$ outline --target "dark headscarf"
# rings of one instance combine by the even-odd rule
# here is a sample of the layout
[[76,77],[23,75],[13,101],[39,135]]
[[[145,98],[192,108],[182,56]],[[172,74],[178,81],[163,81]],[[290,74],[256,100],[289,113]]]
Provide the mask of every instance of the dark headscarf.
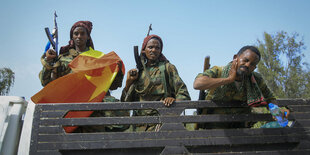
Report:
[[168,61],[166,57],[162,54],[163,44],[162,40],[159,36],[155,35],[150,35],[146,37],[145,36],[142,46],[141,54],[145,54],[145,53],[144,51],[149,40],[156,38],[155,39],[159,40],[159,41],[161,45],[161,53],[158,59],[160,60],[158,61]]
[[77,22],[71,27],[70,34],[70,40],[68,45],[61,47],[60,52],[60,54],[65,53],[69,51],[69,49],[74,48],[75,48],[74,41],[72,40],[73,36],[73,32],[77,27],[81,27],[85,28],[89,37],[89,39],[86,44],[87,47],[91,46],[94,50],[94,47],[93,42],[90,35],[92,30],[92,22],[88,21],[79,21]]

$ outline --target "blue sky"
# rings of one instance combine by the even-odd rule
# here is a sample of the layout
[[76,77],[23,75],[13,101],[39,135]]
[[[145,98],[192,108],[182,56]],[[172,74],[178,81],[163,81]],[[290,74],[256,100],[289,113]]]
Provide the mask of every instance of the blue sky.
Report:
[[[176,66],[182,79],[186,84],[193,100],[197,100],[199,91],[193,89],[193,82],[196,75],[202,71],[204,57],[208,55],[211,57],[211,65],[224,65],[230,61],[235,53],[244,45],[255,45],[257,39],[262,40],[263,32],[274,33],[280,31],[285,31],[289,33],[297,32],[304,37],[305,46],[310,46],[310,1],[306,0],[160,0],[154,1],[132,0],[90,0],[86,1],[76,0],[31,0],[27,1],[17,0],[1,1],[0,12],[1,21],[0,28],[0,42],[1,48],[0,67],[10,67],[16,74],[15,83],[9,95],[14,96],[24,96],[27,100],[42,88],[38,76],[42,67],[40,59],[47,41],[44,30],[45,27],[53,28],[53,14],[56,9],[58,16],[57,20],[59,29],[59,46],[65,46],[69,40],[69,31],[74,22],[81,20],[88,20],[93,22],[93,30],[91,35],[96,49],[105,53],[115,51],[125,63],[126,71],[135,67],[133,52],[133,46],[138,44],[140,48],[151,22],[153,26],[152,34],[161,36],[164,43],[163,52],[170,62]],[[112,92],[112,96],[120,97],[121,89]],[[305,61],[310,61],[309,49],[307,47]]]

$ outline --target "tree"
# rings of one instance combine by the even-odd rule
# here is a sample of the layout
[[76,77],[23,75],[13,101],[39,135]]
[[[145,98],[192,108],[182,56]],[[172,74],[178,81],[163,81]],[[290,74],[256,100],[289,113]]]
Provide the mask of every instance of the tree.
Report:
[[0,71],[0,95],[7,95],[9,92],[11,87],[13,86],[15,78],[15,73],[9,68],[1,68]]
[[309,65],[305,62],[303,62],[304,55],[302,51],[306,49],[304,45],[303,38],[300,38],[298,33],[294,33],[290,35],[287,32],[281,31],[273,35],[264,32],[264,41],[257,40],[259,49],[261,53],[261,61],[258,65],[258,70],[263,76],[267,84],[277,97],[282,98],[306,98],[310,97],[310,82],[309,84],[310,76],[310,72]]

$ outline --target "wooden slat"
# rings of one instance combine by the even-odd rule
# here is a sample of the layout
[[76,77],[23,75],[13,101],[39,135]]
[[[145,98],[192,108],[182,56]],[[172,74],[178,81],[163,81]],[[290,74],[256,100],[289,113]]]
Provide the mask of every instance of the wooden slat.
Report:
[[300,113],[294,113],[290,114],[289,119],[300,120],[309,120],[310,118],[310,112],[304,112]]
[[151,148],[143,148],[125,149],[103,149],[105,150],[95,149],[71,150],[60,150],[60,152],[64,155],[107,155],[105,154],[112,155],[159,155],[162,151],[164,149],[163,147],[159,148],[155,148],[153,147]]
[[61,126],[40,126],[38,129],[38,133],[41,134],[52,134],[63,133],[64,131],[63,132],[63,127]]
[[[115,102],[107,103],[109,102],[101,103],[76,103],[72,104],[68,103],[59,103],[51,104],[53,103],[45,104],[39,104],[36,106],[43,106],[42,110],[45,111],[54,111],[55,109],[55,105],[57,105],[57,109],[60,110],[103,110],[103,109],[107,110],[132,109],[151,109],[162,108],[166,107],[161,103],[163,102],[155,101],[149,101],[147,102]],[[247,107],[247,105],[243,103],[235,103],[231,102],[223,103],[216,103],[212,101],[177,101],[175,104],[171,105],[171,108],[176,107],[188,109],[203,108],[211,107],[215,108],[216,107]],[[308,105],[310,104],[310,100],[296,99],[298,100],[285,99],[279,100],[277,100],[277,104],[281,106],[300,105]]]
[[40,113],[40,117],[43,118],[60,118],[64,117],[67,112],[68,111],[43,111]]
[[[271,114],[241,114],[237,115],[229,114],[222,115],[218,114],[214,114],[210,115],[188,116],[147,116],[125,117],[100,117],[78,118],[58,118],[42,119],[39,124],[44,126],[51,125],[61,125],[65,126],[76,125],[99,125],[122,124],[129,124],[162,123],[183,123],[206,122],[234,122],[257,121],[272,121]],[[292,114],[292,116],[299,118],[299,117],[303,118],[305,115],[296,115]]]
[[254,137],[248,136],[250,137],[218,137],[214,138],[194,139],[166,139],[146,140],[148,139],[142,140],[112,140],[92,141],[64,142],[38,143],[38,150],[44,150],[67,149],[103,149],[110,148],[108,149],[115,148],[129,148],[152,147],[178,146],[181,142],[184,146],[188,146],[215,145],[228,145],[233,144],[237,145],[248,144],[255,144],[278,143],[288,143],[299,142],[302,137],[300,136],[260,136]]
[[[255,154],[270,155],[276,155],[274,154],[281,155],[308,155],[310,152],[310,150],[278,150],[274,151],[259,151],[243,152],[244,151],[240,152],[223,152],[219,154],[224,155],[240,155],[242,152],[242,155],[251,155]],[[218,155],[218,153],[208,153],[208,155]],[[199,155],[198,153],[197,155]]]
[[267,144],[260,144],[262,145],[257,144],[253,144],[237,145],[215,145],[203,146],[199,146],[187,147],[187,148],[189,152],[197,154],[202,153],[219,153],[217,152],[226,153],[234,153],[232,152],[238,153],[242,152],[259,151],[265,151],[284,150],[291,150],[295,148],[299,144],[297,143],[271,143]]
[[192,139],[218,137],[246,137],[251,136],[255,137],[266,136],[278,136],[305,135],[303,128],[280,128],[276,129],[220,129],[212,130],[190,131],[178,131],[170,132],[172,131],[149,132],[142,132],[116,133],[110,132],[112,133],[83,133],[57,134],[45,135],[45,134],[38,136],[38,141],[41,142],[47,141],[54,142],[59,142],[82,141],[95,141],[108,140],[106,141],[115,140],[130,140],[153,139],[171,139],[175,138],[179,139],[181,138]]
[[310,105],[290,105],[288,106],[291,111],[294,112],[309,112],[310,110]]

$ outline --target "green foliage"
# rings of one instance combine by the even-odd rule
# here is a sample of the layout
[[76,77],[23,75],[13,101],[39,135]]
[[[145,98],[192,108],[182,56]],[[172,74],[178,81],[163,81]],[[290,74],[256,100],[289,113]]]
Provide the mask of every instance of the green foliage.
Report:
[[305,57],[302,50],[305,50],[303,39],[299,37],[299,33],[294,33],[290,35],[282,30],[281,32],[277,32],[274,36],[265,32],[263,41],[258,40],[258,47],[261,53],[261,61],[258,65],[258,70],[263,76],[267,84],[277,97],[282,98],[306,98],[310,97],[310,86],[309,82],[310,78],[310,72],[309,65],[301,60]]
[[0,70],[0,95],[7,95],[9,92],[11,87],[13,86],[15,78],[15,74],[11,69],[7,68],[3,68],[1,69]]

